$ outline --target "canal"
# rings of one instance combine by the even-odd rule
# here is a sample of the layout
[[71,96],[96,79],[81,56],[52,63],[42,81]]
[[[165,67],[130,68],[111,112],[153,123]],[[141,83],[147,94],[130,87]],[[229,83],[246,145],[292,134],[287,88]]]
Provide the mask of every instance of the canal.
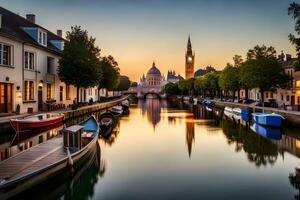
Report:
[[[255,132],[243,125],[239,125],[230,119],[226,120],[221,110],[210,110],[198,105],[161,101],[157,99],[149,99],[144,101],[139,101],[131,105],[129,114],[121,117],[114,132],[108,140],[99,139],[100,147],[95,155],[88,160],[77,173],[68,171],[64,174],[24,193],[17,197],[24,199],[273,199],[299,199],[299,189],[300,177],[294,176],[295,169],[300,163],[300,140],[296,139],[300,131],[285,129],[280,131],[282,135],[275,129],[275,135],[266,134],[265,130]],[[19,136],[18,140],[10,134],[1,139],[0,147],[2,156],[28,148],[41,140],[50,139],[57,134],[62,124],[52,130],[25,137]],[[75,121],[67,123],[71,124]]]

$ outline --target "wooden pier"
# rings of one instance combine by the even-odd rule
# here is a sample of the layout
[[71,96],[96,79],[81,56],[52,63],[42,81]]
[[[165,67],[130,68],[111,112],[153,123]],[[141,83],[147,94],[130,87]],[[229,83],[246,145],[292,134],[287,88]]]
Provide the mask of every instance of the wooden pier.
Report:
[[0,163],[0,177],[1,181],[9,181],[21,177],[38,170],[48,165],[50,165],[67,156],[67,152],[63,147],[63,140],[62,136],[59,136],[33,147],[5,160]]

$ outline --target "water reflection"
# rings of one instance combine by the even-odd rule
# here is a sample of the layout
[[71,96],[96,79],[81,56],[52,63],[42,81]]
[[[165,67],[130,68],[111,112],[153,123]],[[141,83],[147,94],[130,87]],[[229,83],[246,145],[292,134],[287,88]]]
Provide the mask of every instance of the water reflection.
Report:
[[139,101],[139,108],[140,108],[143,115],[147,115],[147,118],[149,122],[153,125],[153,129],[155,129],[155,126],[159,123],[161,119],[161,114],[160,116],[162,106],[161,103],[162,102],[158,99],[147,99],[144,101]]
[[276,162],[278,155],[278,149],[276,144],[267,139],[262,137],[258,134],[253,132],[242,126],[238,126],[230,121],[224,120],[222,123],[222,129],[228,141],[228,145],[235,145],[235,151],[238,152],[244,151],[247,155],[249,162],[254,163],[258,167],[265,166],[269,164],[272,165]]
[[188,153],[189,157],[191,157],[192,147],[193,144],[195,140],[195,123],[193,115],[186,115],[185,121],[186,127],[186,142],[188,149]]

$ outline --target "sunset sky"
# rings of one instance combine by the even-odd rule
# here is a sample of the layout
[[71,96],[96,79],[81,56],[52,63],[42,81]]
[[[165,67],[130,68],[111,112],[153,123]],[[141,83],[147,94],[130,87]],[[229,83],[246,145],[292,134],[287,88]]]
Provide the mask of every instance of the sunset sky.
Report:
[[14,12],[24,16],[28,13],[36,14],[36,22],[54,32],[58,29],[65,31],[70,30],[71,25],[80,25],[96,38],[97,45],[102,49],[102,56],[110,54],[115,57],[121,69],[121,74],[128,75],[134,82],[151,67],[153,59],[162,73],[166,75],[169,68],[184,75],[184,57],[188,35],[191,35],[192,46],[195,53],[196,69],[209,65],[222,69],[227,63],[231,61],[234,54],[239,54],[244,57],[248,49],[258,44],[274,45],[278,53],[282,50],[295,56],[294,48],[288,40],[288,34],[293,32],[294,21],[287,13],[287,8],[292,1],[286,0],[200,0],[196,1],[156,0],[112,0],[108,1],[94,0],[85,1],[81,0],[64,1],[58,0],[45,1],[25,0],[0,0],[0,5]]

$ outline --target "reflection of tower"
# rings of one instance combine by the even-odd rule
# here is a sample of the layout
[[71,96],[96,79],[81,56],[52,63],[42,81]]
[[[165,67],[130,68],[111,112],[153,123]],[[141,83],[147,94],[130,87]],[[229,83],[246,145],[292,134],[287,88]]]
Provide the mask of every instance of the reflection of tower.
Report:
[[193,51],[192,52],[192,47],[190,39],[190,36],[188,39],[187,50],[185,56],[185,78],[188,79],[193,78],[194,76],[194,71],[195,55]]
[[154,129],[157,123],[158,124],[161,118],[160,114],[161,110],[161,105],[159,99],[147,99],[146,102],[146,106],[148,122],[149,120],[153,125]]
[[191,155],[192,147],[194,140],[195,142],[195,137],[194,122],[193,117],[186,117],[186,143],[188,148],[189,158]]

